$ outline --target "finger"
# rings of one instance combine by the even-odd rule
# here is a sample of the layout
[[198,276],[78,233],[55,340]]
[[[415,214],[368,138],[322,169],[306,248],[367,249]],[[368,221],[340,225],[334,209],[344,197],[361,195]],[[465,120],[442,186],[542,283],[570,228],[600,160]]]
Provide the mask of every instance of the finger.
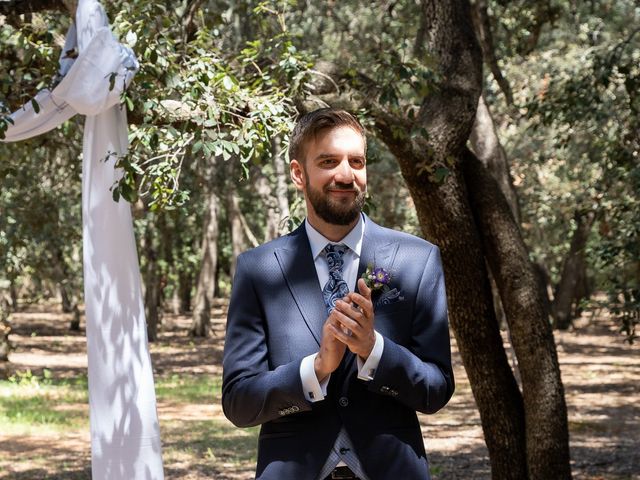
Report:
[[361,278],[359,278],[357,283],[358,285],[358,289],[359,293],[370,301],[371,299],[371,295],[372,291],[371,290],[366,284],[365,280]]
[[338,327],[342,326],[350,330],[355,336],[360,336],[362,329],[362,325],[349,316],[345,315],[338,311],[336,311],[332,322],[334,326]]
[[338,328],[331,323],[328,327],[334,337],[341,342],[351,349],[354,346],[355,338],[343,332],[341,328]]
[[349,301],[355,304],[361,311],[365,311],[367,313],[373,311],[373,305],[370,299],[359,294],[354,292],[349,294]]
[[361,308],[353,305],[353,303],[342,300],[338,300],[336,303],[336,310],[345,315],[351,318],[357,322],[361,323],[366,320],[363,313]]
[[360,312],[363,316],[363,321],[367,324],[371,324],[373,321],[374,315],[372,302],[361,295],[354,293],[350,293],[349,301],[357,307]]

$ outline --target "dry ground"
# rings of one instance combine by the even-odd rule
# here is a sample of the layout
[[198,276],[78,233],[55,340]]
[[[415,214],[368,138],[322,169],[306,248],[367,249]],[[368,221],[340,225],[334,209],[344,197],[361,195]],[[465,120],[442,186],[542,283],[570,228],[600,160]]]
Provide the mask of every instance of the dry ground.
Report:
[[[625,344],[608,317],[604,314],[581,318],[572,332],[555,332],[569,412],[572,464],[575,480],[640,480],[640,362],[639,347]],[[167,479],[252,479],[257,430],[236,430],[222,415],[218,394],[177,397],[171,391],[172,382],[183,377],[204,386],[217,384],[219,389],[224,330],[224,305],[218,305],[213,335],[210,339],[190,339],[185,335],[189,322],[188,317],[166,316],[160,340],[151,347],[156,380],[165,390],[160,391],[158,409],[163,437],[164,459]],[[454,361],[456,377],[456,393],[446,408],[435,415],[421,417],[425,442],[432,466],[434,480],[471,479],[490,479],[490,470],[479,418],[465,372],[454,344]],[[61,430],[49,431],[45,428],[0,432],[0,480],[90,479],[90,458],[88,424],[82,421]],[[53,380],[86,377],[86,358],[83,332],[71,333],[66,328],[68,318],[49,307],[14,314],[12,340],[17,347],[11,358],[11,371],[31,371],[38,375],[46,368],[52,372]],[[72,409],[80,417],[86,417],[88,410],[83,401],[54,407]]]

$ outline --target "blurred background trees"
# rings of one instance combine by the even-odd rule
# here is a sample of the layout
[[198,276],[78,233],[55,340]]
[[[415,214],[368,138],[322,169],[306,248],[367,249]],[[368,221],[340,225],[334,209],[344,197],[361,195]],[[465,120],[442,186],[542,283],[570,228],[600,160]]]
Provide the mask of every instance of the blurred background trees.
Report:
[[[487,0],[444,2],[347,0],[341,2],[184,0],[180,1],[119,0],[105,3],[115,34],[136,51],[142,67],[123,100],[130,122],[130,153],[117,161],[126,174],[113,191],[114,199],[133,203],[150,340],[162,329],[162,313],[191,315],[190,335],[207,336],[214,299],[228,295],[238,252],[291,230],[304,216],[301,200],[288,182],[287,137],[298,112],[333,104],[355,110],[369,130],[369,214],[375,221],[428,238],[442,247],[448,284],[452,324],[484,418],[485,437],[507,408],[514,422],[501,432],[525,436],[526,387],[507,363],[497,325],[508,328],[521,352],[530,340],[525,327],[533,322],[544,333],[544,323],[566,330],[582,312],[607,309],[617,320],[624,337],[633,342],[640,309],[640,123],[640,6],[632,0],[559,1]],[[60,129],[30,141],[0,145],[0,286],[7,313],[30,303],[53,299],[72,316],[70,328],[79,328],[82,302],[80,196],[81,121],[76,117]],[[5,115],[53,82],[63,38],[70,21],[63,1],[0,1],[0,138],[7,121]],[[475,383],[470,369],[483,361],[511,400],[490,415],[491,393],[483,400],[482,370]],[[494,471],[499,470],[500,428],[494,427],[495,449],[490,448]],[[526,465],[524,447],[513,453],[512,463]],[[517,303],[522,281],[530,303]],[[0,323],[0,355],[3,339],[6,323]],[[527,359],[519,353],[520,368],[526,370]],[[553,346],[546,353],[553,371]],[[490,348],[476,339],[493,338]],[[504,453],[502,468],[511,469]]]

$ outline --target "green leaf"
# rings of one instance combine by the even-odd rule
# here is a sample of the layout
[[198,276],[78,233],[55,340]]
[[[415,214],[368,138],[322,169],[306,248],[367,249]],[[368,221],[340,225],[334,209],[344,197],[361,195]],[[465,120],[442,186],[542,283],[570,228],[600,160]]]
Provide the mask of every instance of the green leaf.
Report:
[[433,178],[436,183],[440,184],[444,182],[444,181],[450,174],[451,173],[449,169],[444,167],[438,167],[433,175]]
[[233,81],[229,76],[225,76],[222,81],[224,88],[229,91],[233,89],[235,85]]

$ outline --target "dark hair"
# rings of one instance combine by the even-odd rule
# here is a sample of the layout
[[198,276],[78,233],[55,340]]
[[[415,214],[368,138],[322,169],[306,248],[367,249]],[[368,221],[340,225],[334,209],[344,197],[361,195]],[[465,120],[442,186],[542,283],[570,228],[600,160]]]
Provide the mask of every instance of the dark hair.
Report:
[[305,158],[305,147],[309,140],[316,137],[321,132],[327,130],[345,126],[353,129],[362,135],[364,141],[365,155],[366,153],[366,135],[363,127],[357,118],[350,113],[344,110],[331,108],[321,108],[305,114],[300,117],[297,122],[290,137],[289,150],[289,159],[304,162]]

